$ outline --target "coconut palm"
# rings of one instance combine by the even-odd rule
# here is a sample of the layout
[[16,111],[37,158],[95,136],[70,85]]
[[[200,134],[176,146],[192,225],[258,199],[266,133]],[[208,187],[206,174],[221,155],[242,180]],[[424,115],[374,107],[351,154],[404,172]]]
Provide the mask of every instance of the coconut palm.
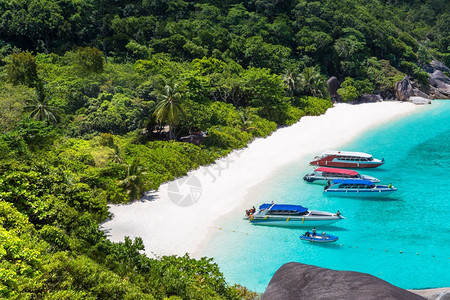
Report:
[[174,138],[173,131],[176,125],[180,124],[180,118],[185,116],[185,111],[181,104],[182,100],[182,95],[178,83],[166,82],[164,88],[157,91],[157,98],[160,99],[155,108],[154,114],[157,120],[160,124],[164,122],[169,126],[169,134],[170,139]]
[[42,81],[38,81],[36,85],[35,92],[35,97],[31,98],[31,103],[25,107],[25,111],[30,111],[29,118],[32,118],[36,120],[42,121],[46,121],[54,124],[58,122],[60,118],[60,113],[63,111],[59,108],[54,106],[50,106],[49,103],[50,98],[48,97],[46,89],[44,84]]
[[239,117],[235,122],[236,126],[237,126],[243,131],[247,131],[251,130],[256,129],[253,125],[253,121],[255,120],[255,115],[253,114],[252,113],[250,108],[246,107],[239,110]]
[[287,86],[286,95],[292,97],[298,88],[298,75],[295,68],[293,67],[289,67],[291,68],[286,68],[282,76],[282,78],[286,86]]
[[299,76],[299,82],[302,88],[303,92],[307,95],[324,98],[327,94],[327,89],[325,79],[315,67],[306,67]]
[[112,162],[121,164],[123,161],[122,157],[120,155],[120,151],[118,146],[114,144],[113,146],[114,150],[114,154],[111,160],[112,160]]
[[139,160],[135,159],[131,164],[125,165],[126,171],[126,176],[124,180],[119,181],[118,185],[124,189],[129,196],[133,199],[139,198],[143,195],[144,189],[143,175],[145,175],[144,167],[141,165]]

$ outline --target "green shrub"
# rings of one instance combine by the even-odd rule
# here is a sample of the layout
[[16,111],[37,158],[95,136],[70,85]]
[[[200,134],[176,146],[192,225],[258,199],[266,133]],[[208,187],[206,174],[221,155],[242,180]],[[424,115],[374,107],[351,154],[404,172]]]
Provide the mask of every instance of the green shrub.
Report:
[[35,84],[38,79],[36,58],[29,52],[22,52],[18,53],[14,53],[10,55],[6,68],[7,79],[15,85],[22,84],[27,85],[31,87],[35,85]]
[[429,85],[428,81],[429,75],[427,72],[419,68],[416,68],[414,71],[414,80],[415,78],[417,82],[423,86],[425,86]]
[[302,109],[290,105],[287,114],[288,116],[286,121],[286,125],[291,125],[299,121],[301,117],[302,117],[306,114],[305,113]]
[[259,116],[255,116],[254,120],[253,120],[251,125],[252,129],[248,131],[252,136],[257,137],[265,137],[271,134],[277,129],[277,125],[276,123],[260,117]]
[[68,250],[69,248],[69,238],[64,231],[60,228],[53,226],[48,225],[44,225],[42,229],[39,232],[40,235],[42,239],[49,243],[53,249],[57,251],[61,251]]
[[333,106],[332,102],[330,100],[309,96],[305,97],[300,98],[300,103],[299,107],[304,111],[305,115],[313,116],[317,116],[325,113],[327,109]]
[[208,147],[225,149],[230,151],[234,149],[245,147],[252,137],[249,133],[245,132],[233,127],[223,126],[214,126],[208,129],[208,134],[203,144]]

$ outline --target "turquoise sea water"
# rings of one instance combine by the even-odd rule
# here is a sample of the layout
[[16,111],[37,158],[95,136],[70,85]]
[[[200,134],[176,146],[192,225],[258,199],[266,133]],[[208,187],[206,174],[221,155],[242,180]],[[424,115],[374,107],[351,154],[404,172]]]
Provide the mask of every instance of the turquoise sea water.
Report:
[[298,237],[306,230],[252,225],[242,219],[243,212],[237,211],[222,224],[218,224],[222,229],[215,232],[202,254],[215,259],[229,284],[238,283],[258,292],[263,292],[276,270],[285,263],[293,261],[339,270],[348,270],[369,273],[400,287],[410,289],[446,287],[450,285],[450,101],[434,101],[432,105],[425,107],[418,112],[364,134],[351,143],[344,146],[341,150],[369,152],[378,158],[385,158],[386,164],[376,169],[361,169],[360,173],[378,177],[384,184],[392,183],[399,190],[390,197],[375,199],[328,198],[322,195],[322,186],[304,183],[302,176],[313,169],[307,163],[316,153],[287,167],[273,175],[272,179],[257,187],[255,206],[268,202],[300,204],[309,208],[334,212],[339,209],[346,219],[332,225],[318,228],[319,232],[323,231],[340,237],[338,243],[321,245],[300,241]]

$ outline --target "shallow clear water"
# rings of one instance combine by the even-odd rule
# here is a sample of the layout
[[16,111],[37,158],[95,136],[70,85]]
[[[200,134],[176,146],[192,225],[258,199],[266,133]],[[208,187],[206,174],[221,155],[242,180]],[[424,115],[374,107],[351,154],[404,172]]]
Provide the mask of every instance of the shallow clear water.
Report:
[[431,105],[416,113],[366,133],[353,142],[344,146],[341,150],[368,152],[378,158],[385,158],[386,163],[377,169],[361,169],[360,173],[376,177],[386,184],[391,183],[399,190],[390,197],[375,199],[328,198],[322,195],[322,186],[304,183],[302,176],[313,169],[307,163],[316,153],[282,169],[269,180],[258,185],[249,196],[255,203],[250,204],[256,206],[273,201],[279,203],[299,204],[312,209],[334,212],[339,209],[346,219],[332,225],[318,228],[319,232],[325,231],[339,237],[339,242],[322,245],[300,241],[298,237],[308,228],[295,229],[252,225],[242,219],[243,211],[234,211],[215,231],[201,255],[213,257],[230,284],[238,283],[258,292],[264,291],[275,271],[285,263],[293,261],[339,270],[359,271],[374,275],[402,288],[414,289],[450,286],[450,105],[450,101],[435,101]]

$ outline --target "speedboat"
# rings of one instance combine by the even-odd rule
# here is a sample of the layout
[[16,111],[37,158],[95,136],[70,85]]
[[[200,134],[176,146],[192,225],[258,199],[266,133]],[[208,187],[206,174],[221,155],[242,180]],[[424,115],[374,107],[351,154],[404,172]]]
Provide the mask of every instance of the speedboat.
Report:
[[366,180],[346,179],[333,180],[330,186],[325,186],[324,190],[324,194],[328,196],[353,197],[382,197],[387,196],[398,190],[390,184],[388,185],[378,185],[373,182]]
[[329,225],[345,218],[339,213],[333,213],[313,210],[309,211],[308,208],[299,205],[283,204],[271,204],[262,204],[256,212],[246,215],[245,219],[248,219],[252,224],[259,225],[287,226],[291,227],[306,226],[312,226]]
[[313,173],[305,175],[303,178],[306,182],[321,184],[327,184],[328,181],[332,181],[338,179],[362,179],[377,183],[381,181],[376,178],[366,175],[359,174],[357,171],[351,170],[334,168],[324,167],[320,167],[315,169]]
[[331,235],[327,234],[324,232],[322,234],[318,235],[314,235],[309,232],[304,233],[306,234],[300,236],[299,238],[303,241],[315,242],[320,243],[335,242],[338,240],[338,236]]
[[325,151],[320,156],[316,156],[313,161],[310,162],[310,166],[311,165],[347,168],[374,168],[384,164],[384,157],[382,160],[373,158],[371,154],[364,153],[360,152],[338,151]]

